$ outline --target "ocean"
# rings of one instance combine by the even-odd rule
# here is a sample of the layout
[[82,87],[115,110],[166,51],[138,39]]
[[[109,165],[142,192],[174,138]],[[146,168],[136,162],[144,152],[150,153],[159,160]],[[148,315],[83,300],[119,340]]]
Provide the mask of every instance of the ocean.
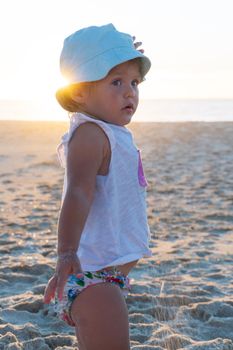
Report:
[[[134,121],[153,122],[174,122],[193,121],[216,122],[233,121],[233,99],[152,99],[150,100],[141,100],[137,111],[134,117]],[[48,100],[32,101],[0,100],[0,120],[49,120],[63,121],[67,120],[67,113],[60,108],[55,99]]]

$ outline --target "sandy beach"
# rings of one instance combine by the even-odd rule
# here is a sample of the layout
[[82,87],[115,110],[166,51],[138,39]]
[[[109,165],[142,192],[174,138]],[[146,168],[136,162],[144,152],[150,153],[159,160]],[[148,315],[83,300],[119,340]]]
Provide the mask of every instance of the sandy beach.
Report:
[[[142,260],[130,275],[132,279],[132,290],[127,300],[129,310],[131,345],[132,350],[233,350],[233,130],[233,123],[135,123],[130,126],[134,134],[137,145],[141,148],[148,182],[148,213],[152,236],[151,243],[153,255],[150,259]],[[56,227],[63,182],[63,170],[59,165],[56,153],[56,146],[69,124],[60,122],[26,122],[0,121],[0,331],[0,350],[59,350],[78,349],[73,329],[56,318],[52,308],[43,305],[43,292],[48,279],[52,275],[56,257]]]

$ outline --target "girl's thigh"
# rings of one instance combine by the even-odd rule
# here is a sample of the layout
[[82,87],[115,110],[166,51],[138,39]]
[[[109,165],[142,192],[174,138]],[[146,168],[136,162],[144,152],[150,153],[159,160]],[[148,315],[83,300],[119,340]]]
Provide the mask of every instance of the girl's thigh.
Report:
[[128,312],[124,297],[119,287],[116,285],[108,283],[99,283],[84,290],[73,302],[71,310],[71,315],[76,327],[76,333],[78,338],[80,350],[130,350],[129,333]]

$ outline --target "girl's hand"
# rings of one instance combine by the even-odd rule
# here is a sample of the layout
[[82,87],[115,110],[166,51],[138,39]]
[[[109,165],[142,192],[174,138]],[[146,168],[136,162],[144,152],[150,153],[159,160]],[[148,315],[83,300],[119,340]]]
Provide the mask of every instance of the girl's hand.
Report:
[[44,303],[47,304],[57,295],[58,299],[62,300],[63,293],[66,282],[69,274],[77,274],[81,272],[82,272],[82,270],[80,262],[76,254],[76,252],[64,252],[66,253],[59,254],[58,257],[55,274],[52,277],[49,281],[46,287],[44,294]]
[[[139,47],[142,45],[142,42],[135,42],[136,38],[135,36],[131,37],[133,38],[134,44],[135,49],[137,50],[138,48]],[[144,51],[143,49],[139,49],[138,51],[142,53],[143,55]]]

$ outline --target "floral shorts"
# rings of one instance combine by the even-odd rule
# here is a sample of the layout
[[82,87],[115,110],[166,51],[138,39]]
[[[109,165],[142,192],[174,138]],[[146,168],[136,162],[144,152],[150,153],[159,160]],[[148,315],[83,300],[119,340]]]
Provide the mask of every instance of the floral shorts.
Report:
[[58,299],[55,299],[55,310],[61,319],[70,325],[75,326],[70,314],[72,303],[77,296],[84,290],[89,287],[101,283],[105,283],[107,282],[115,284],[119,286],[124,296],[126,297],[130,289],[130,281],[128,277],[114,267],[114,268],[110,270],[104,269],[100,271],[94,272],[85,271],[76,275],[69,275],[66,285],[65,285],[63,297],[62,301],[58,301]]

